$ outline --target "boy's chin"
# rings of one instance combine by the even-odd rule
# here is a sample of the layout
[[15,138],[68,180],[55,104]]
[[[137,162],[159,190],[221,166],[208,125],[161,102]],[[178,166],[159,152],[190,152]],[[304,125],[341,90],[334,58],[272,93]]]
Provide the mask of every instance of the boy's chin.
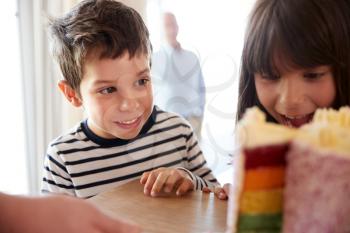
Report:
[[141,130],[139,130],[135,132],[126,133],[122,134],[118,133],[120,134],[115,134],[116,138],[122,139],[124,140],[128,140],[133,139],[138,136]]

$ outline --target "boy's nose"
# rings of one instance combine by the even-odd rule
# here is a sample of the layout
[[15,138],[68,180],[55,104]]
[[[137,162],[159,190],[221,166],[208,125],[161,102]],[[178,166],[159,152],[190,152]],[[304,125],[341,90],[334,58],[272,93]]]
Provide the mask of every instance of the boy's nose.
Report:
[[121,102],[120,107],[120,111],[132,111],[136,110],[139,106],[139,103],[136,98],[134,98],[124,97]]

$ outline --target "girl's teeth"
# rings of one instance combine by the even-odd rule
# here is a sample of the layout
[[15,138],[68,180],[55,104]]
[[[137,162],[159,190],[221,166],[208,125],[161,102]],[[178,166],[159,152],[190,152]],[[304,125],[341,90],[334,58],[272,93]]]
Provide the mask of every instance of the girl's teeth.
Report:
[[307,116],[308,115],[303,115],[301,116],[294,116],[296,117],[288,116],[284,116],[287,118],[292,120],[297,119],[301,119]]
[[312,115],[314,114],[306,114],[308,115],[295,116],[291,116],[283,115],[284,121],[283,123],[288,126],[293,127],[297,127],[297,128],[305,124],[310,122],[312,119]]

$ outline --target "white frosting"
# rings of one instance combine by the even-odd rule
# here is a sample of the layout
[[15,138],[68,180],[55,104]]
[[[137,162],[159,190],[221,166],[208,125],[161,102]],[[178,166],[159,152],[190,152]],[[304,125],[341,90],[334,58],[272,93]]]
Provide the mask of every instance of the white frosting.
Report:
[[271,123],[266,122],[266,119],[264,113],[256,107],[254,107],[247,110],[242,120],[238,124],[237,131],[238,129],[238,137],[240,145],[245,148],[253,148],[258,146],[267,145],[279,144],[288,142],[294,138],[296,133],[296,129],[286,127],[282,125]]
[[299,130],[297,140],[306,141],[319,148],[327,149],[335,151],[339,153],[347,155],[350,157],[350,107],[343,107],[338,111],[331,109],[321,109],[316,111],[315,116],[312,122],[304,126]]
[[256,107],[248,109],[243,118],[238,124],[237,128],[238,132],[240,145],[245,148],[251,148],[259,146],[285,143],[294,140],[305,142],[319,148],[335,151],[340,153],[350,155],[350,107],[343,107],[338,111],[331,109],[320,109],[316,111],[314,118],[311,123],[305,125],[298,129],[293,128],[273,123],[266,122],[266,119],[264,113]]
[[350,130],[350,108],[348,107],[342,107],[338,111],[331,109],[321,109],[317,110],[312,121],[312,123],[323,123],[334,126],[340,127],[347,128]]

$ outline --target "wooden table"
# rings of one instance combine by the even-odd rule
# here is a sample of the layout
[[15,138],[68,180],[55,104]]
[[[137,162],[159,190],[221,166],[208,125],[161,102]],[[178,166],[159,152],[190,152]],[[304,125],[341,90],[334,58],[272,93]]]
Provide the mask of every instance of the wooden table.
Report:
[[213,194],[202,193],[201,191],[194,191],[184,196],[178,197],[173,194],[155,198],[147,196],[143,194],[143,186],[139,183],[138,179],[109,191],[88,199],[100,209],[109,215],[130,220],[140,225],[144,232],[153,233],[184,233],[225,232],[226,228],[226,219],[227,201],[218,200]]

